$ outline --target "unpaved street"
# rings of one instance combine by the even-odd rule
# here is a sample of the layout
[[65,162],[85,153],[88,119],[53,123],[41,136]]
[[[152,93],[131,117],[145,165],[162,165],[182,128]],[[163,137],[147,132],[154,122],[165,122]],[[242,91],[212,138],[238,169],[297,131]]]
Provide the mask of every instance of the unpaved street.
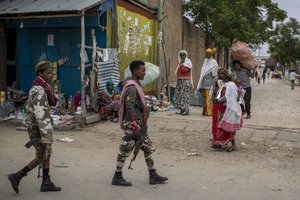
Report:
[[[300,136],[299,128],[300,106],[300,86],[295,87],[295,91],[291,91],[287,81],[267,79],[266,85],[259,85],[253,84],[253,111],[251,120],[245,120],[245,127],[237,136],[239,150],[230,153],[223,151],[216,151],[210,148],[210,118],[201,116],[201,109],[194,107],[190,116],[177,116],[174,111],[154,114],[150,117],[149,132],[157,150],[155,154],[155,164],[160,174],[169,177],[168,184],[152,186],[148,184],[148,176],[142,153],[140,153],[137,160],[133,165],[133,171],[127,170],[128,161],[124,170],[124,176],[134,184],[131,188],[116,187],[110,184],[114,170],[117,147],[120,142],[121,134],[118,125],[108,122],[91,125],[84,129],[65,132],[56,132],[55,138],[69,137],[75,140],[71,143],[55,142],[54,147],[54,154],[50,173],[55,184],[62,186],[62,191],[57,193],[39,193],[40,181],[36,179],[37,171],[33,171],[21,181],[19,195],[14,193],[5,175],[21,168],[32,158],[33,150],[26,150],[24,144],[27,140],[27,133],[23,131],[15,131],[16,123],[0,123],[0,200],[20,199],[24,200],[39,199],[93,200],[98,199],[111,200],[115,199],[130,200],[144,199],[148,200],[214,199],[232,199],[255,200],[276,199],[300,200],[300,153],[299,149],[272,145],[273,138],[265,139],[256,135],[272,133],[278,129],[291,134],[296,137]],[[249,129],[256,130],[253,136],[257,136],[256,141],[248,137]],[[298,145],[296,138],[293,144]]]

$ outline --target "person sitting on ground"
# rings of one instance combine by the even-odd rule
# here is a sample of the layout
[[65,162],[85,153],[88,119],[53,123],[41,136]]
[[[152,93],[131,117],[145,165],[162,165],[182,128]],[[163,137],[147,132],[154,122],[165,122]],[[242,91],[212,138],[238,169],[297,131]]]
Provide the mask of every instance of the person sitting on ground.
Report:
[[104,90],[100,91],[100,96],[99,101],[100,113],[101,111],[101,107],[103,107],[104,111],[105,115],[112,116],[111,119],[112,122],[118,122],[119,101],[120,100],[115,100],[114,101],[115,97],[114,85],[111,79],[106,82],[106,86]]
[[114,99],[115,100],[119,99],[123,89],[124,82],[122,81],[120,81],[116,87],[114,89],[115,92]]

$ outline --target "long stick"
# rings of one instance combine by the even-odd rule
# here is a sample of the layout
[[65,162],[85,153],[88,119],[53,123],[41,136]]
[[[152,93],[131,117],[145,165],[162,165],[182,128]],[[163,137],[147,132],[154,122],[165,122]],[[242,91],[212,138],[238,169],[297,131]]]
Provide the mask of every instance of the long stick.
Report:
[[81,121],[81,126],[82,128],[85,124],[86,112],[85,95],[85,59],[85,22],[84,11],[82,11],[81,22],[81,50],[80,54],[81,60],[81,116],[82,114]]

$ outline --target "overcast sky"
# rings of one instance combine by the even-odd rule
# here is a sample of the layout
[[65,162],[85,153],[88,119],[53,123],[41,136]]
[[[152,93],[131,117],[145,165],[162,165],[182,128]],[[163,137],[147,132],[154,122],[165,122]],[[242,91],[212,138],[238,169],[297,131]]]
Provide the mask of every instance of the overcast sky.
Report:
[[[291,17],[296,18],[300,23],[300,0],[271,0],[274,2],[278,3],[278,7],[281,9],[286,11],[289,19]],[[258,55],[262,55],[263,56],[267,55],[268,47],[268,45],[266,44],[264,45],[262,45],[260,50],[257,50],[256,54]]]
[[296,20],[300,21],[300,1],[298,0],[271,0],[274,2],[278,3],[278,7],[287,12],[288,17],[292,17],[298,19]]

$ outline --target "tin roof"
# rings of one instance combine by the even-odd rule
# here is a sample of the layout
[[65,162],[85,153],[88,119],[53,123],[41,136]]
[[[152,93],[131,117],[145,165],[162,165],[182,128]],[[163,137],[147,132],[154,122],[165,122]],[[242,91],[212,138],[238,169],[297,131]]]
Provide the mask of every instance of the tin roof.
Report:
[[99,4],[105,0],[0,0],[0,15],[5,15],[28,14],[36,14],[44,12],[50,12],[59,13],[63,12],[74,13],[93,7]]

